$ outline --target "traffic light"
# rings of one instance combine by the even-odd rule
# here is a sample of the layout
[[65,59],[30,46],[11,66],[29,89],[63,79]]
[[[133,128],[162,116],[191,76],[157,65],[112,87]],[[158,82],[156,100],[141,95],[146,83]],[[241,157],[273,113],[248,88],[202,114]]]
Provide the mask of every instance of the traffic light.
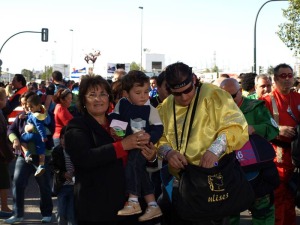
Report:
[[42,28],[41,37],[42,42],[48,42],[48,28]]

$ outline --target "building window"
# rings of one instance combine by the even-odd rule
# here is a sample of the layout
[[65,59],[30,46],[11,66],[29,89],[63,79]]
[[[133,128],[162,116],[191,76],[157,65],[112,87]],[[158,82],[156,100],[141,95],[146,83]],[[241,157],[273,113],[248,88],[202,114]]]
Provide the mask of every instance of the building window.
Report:
[[152,62],[152,71],[153,69],[160,70],[162,69],[162,62]]

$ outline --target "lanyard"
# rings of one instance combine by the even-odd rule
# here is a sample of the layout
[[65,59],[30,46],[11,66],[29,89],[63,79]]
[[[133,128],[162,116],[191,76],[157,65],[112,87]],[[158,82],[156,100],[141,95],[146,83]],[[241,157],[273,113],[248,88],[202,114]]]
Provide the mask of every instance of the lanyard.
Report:
[[174,122],[174,126],[175,134],[176,144],[177,150],[179,150],[180,151],[182,143],[183,136],[185,128],[185,125],[188,113],[190,108],[190,103],[189,105],[185,115],[185,119],[184,119],[182,131],[181,136],[180,145],[178,145],[178,139],[177,124],[176,116],[175,107],[175,99],[173,102],[173,110]]
[[[183,127],[181,135],[180,145],[178,145],[178,138],[177,125],[175,109],[175,99],[173,102],[173,109],[174,123],[174,127],[176,143],[177,150],[179,150],[180,151],[182,143],[184,131],[185,129],[185,125],[187,118],[188,113],[190,108],[190,104],[188,107],[185,117],[183,125]],[[187,148],[188,140],[189,138],[192,125],[195,114],[197,104],[201,86],[202,85],[200,82],[200,85],[197,90],[196,97],[193,106],[192,113],[189,126],[187,139],[186,142],[186,146]],[[186,150],[185,148],[184,155]]]

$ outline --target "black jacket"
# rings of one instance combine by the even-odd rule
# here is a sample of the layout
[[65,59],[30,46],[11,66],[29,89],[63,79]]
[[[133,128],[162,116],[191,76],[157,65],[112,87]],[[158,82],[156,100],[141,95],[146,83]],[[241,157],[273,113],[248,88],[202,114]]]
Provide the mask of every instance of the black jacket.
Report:
[[113,144],[114,140],[100,124],[91,116],[88,114],[81,117],[72,119],[67,126],[65,137],[65,145],[66,151],[70,156],[75,168],[75,204],[77,219],[83,221],[114,221],[118,220],[117,211],[123,208],[125,201],[125,177],[123,164],[121,159],[117,159]]
[[49,164],[50,167],[53,172],[54,175],[53,180],[54,185],[53,188],[54,193],[57,194],[63,185],[66,180],[64,176],[64,175],[66,171],[65,160],[64,156],[63,147],[60,145],[54,148],[51,154],[52,158]]

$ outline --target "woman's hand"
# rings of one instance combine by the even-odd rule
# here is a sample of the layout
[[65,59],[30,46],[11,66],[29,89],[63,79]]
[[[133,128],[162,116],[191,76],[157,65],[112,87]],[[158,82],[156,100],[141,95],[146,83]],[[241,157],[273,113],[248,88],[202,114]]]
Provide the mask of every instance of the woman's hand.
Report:
[[149,161],[152,161],[156,159],[157,155],[157,153],[156,155],[157,151],[156,147],[152,144],[154,143],[150,143],[146,145],[145,145],[141,148],[141,152],[144,157]]
[[19,139],[15,139],[13,142],[13,147],[16,151],[21,150],[21,145]]
[[141,148],[148,144],[150,139],[150,135],[146,133],[144,132],[146,131],[139,131],[139,132],[132,134],[124,138],[121,142],[124,150],[130,150],[138,148]]

